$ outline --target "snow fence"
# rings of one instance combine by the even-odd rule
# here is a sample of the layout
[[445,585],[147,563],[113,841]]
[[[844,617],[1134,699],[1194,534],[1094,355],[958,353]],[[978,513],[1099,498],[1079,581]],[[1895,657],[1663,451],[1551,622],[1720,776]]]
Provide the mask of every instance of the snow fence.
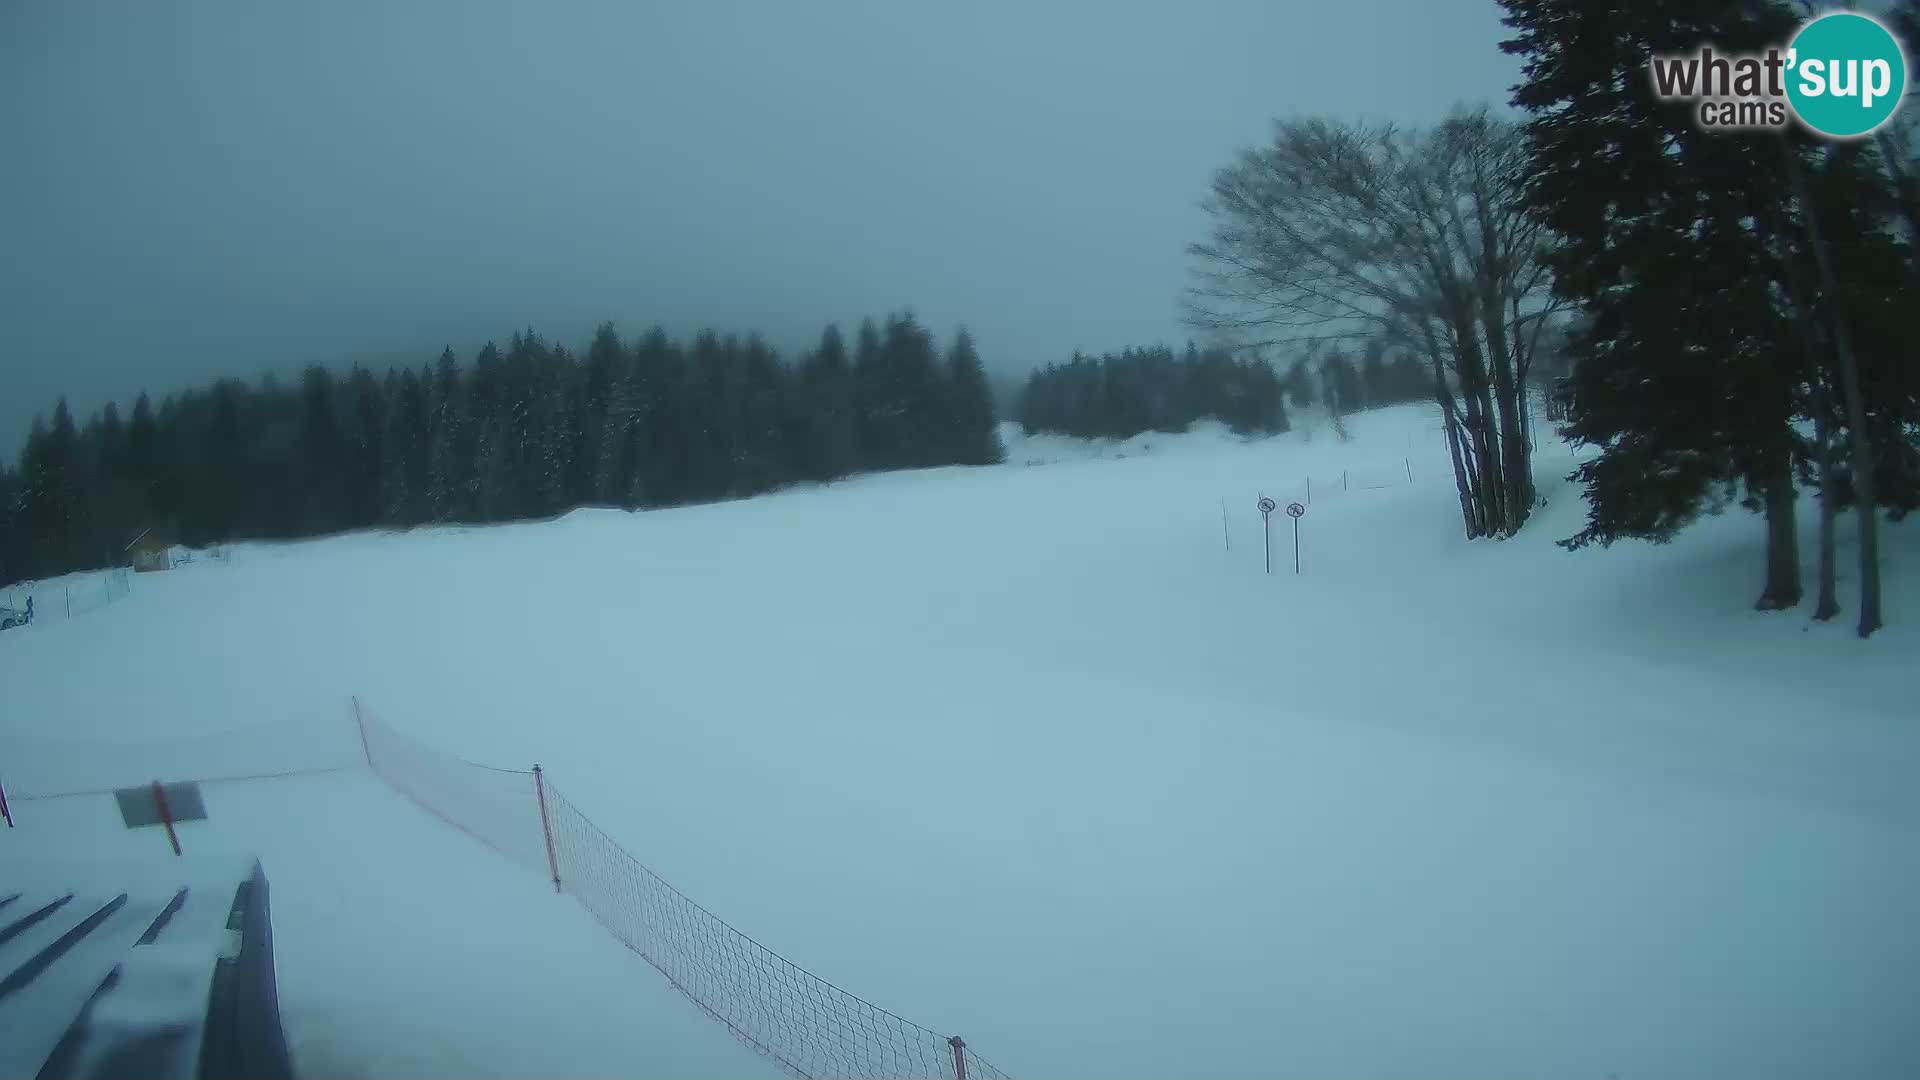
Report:
[[573,896],[620,942],[664,975],[668,982],[743,1043],[796,1078],[1003,1080],[1008,1076],[967,1047],[963,1040],[911,1022],[816,976],[740,932],[686,896],[633,856],[567,799],[541,769],[507,770],[461,760],[398,733],[356,699],[355,712],[370,769],[382,780],[428,812],[512,860],[551,879],[557,891]]
[[665,881],[589,819],[538,766],[528,770],[503,769],[467,761],[404,735],[355,698],[351,727],[275,725],[183,739],[115,743],[116,753],[100,754],[101,744],[39,737],[0,737],[0,802],[110,795],[117,788],[164,780],[206,783],[255,781],[365,769],[425,812],[544,878],[586,908],[616,940],[646,961],[711,1018],[790,1076],[813,1080],[1005,1080],[1007,1075],[974,1052],[963,1040],[904,1019],[809,972],[732,927]]

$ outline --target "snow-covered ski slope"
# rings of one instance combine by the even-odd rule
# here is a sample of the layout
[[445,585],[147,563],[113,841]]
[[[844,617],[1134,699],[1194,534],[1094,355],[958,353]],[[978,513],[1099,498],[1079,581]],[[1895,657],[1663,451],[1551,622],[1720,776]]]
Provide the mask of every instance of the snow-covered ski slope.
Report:
[[[1432,416],[1411,407],[1354,417],[1350,443],[1322,429],[1247,444],[1213,429],[1106,445],[1014,437],[1007,466],[889,475],[728,504],[652,513],[580,512],[550,523],[242,546],[233,561],[135,577],[131,596],[97,613],[0,634],[1,736],[101,740],[102,749],[51,750],[142,777],[140,739],[187,737],[259,722],[305,725],[286,756],[324,761],[357,693],[395,727],[475,761],[544,768],[602,828],[711,911],[829,981],[967,1043],[1018,1077],[1897,1078],[1920,1072],[1920,707],[1920,532],[1896,525],[1886,535],[1890,629],[1866,642],[1797,613],[1758,615],[1760,522],[1738,509],[1668,544],[1568,553],[1553,546],[1583,520],[1564,445],[1539,454],[1546,509],[1514,541],[1466,543]],[[207,789],[210,822],[182,829],[190,849],[258,850],[271,877],[283,1008],[297,1062],[312,1076],[566,1075],[773,1075],[546,883],[351,773]],[[159,836],[122,832],[110,799],[19,803],[3,856],[155,848]],[[1263,574],[1256,497],[1303,498],[1314,486],[1295,577],[1290,523],[1276,514],[1272,576]]]

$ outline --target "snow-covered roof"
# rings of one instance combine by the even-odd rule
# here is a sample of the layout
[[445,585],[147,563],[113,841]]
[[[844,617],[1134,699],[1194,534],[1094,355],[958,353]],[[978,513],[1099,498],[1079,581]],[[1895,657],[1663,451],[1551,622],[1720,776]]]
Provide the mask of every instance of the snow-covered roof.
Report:
[[243,885],[262,881],[257,860],[236,858],[168,858],[163,861],[98,863],[9,862],[0,872],[0,1033],[0,1076],[37,1076],[42,1080],[76,1080],[109,1072],[165,1080],[191,1080],[199,1074],[212,990],[220,960],[240,956],[242,931],[227,929]]

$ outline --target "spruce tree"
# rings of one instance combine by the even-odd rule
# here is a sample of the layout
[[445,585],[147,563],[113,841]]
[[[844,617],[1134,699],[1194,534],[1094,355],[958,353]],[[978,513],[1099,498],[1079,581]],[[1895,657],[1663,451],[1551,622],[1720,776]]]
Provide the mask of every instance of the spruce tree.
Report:
[[1290,367],[1284,382],[1289,404],[1296,409],[1311,407],[1316,401],[1314,377],[1309,368],[1307,360],[1303,357],[1295,360]]
[[47,440],[40,487],[46,499],[46,519],[51,554],[57,564],[79,567],[99,564],[90,558],[88,539],[90,515],[79,436],[66,400],[63,396],[57,402]]
[[1631,537],[1663,541],[1742,484],[1768,518],[1769,557],[1759,605],[1779,608],[1797,600],[1801,589],[1792,545],[1793,459],[1802,449],[1793,426],[1805,373],[1779,304],[1764,231],[1789,185],[1787,162],[1804,152],[1797,139],[1701,131],[1686,107],[1657,100],[1645,69],[1650,55],[1684,52],[1708,42],[1730,54],[1757,52],[1790,36],[1795,19],[1783,4],[1691,0],[1632,9],[1580,0],[1503,0],[1514,36],[1502,48],[1523,58],[1526,81],[1515,92],[1514,105],[1531,113],[1525,196],[1561,241],[1553,261],[1557,293],[1581,305],[1591,320],[1573,341],[1569,432],[1602,452],[1575,470],[1590,504],[1587,526],[1565,543],[1570,547]]
[[323,534],[341,528],[345,519],[344,477],[346,466],[346,446],[338,416],[336,385],[331,372],[321,366],[310,366],[303,373],[300,445],[302,488],[306,498],[299,529],[307,535]]
[[950,414],[947,425],[949,433],[948,453],[952,461],[965,465],[997,464],[1005,458],[997,433],[990,388],[981,362],[970,335],[962,328],[956,336],[947,358]]
[[136,399],[128,426],[122,470],[129,479],[131,504],[137,526],[144,528],[151,523],[150,519],[156,508],[156,496],[160,485],[159,436],[151,402],[147,393],[141,392]]
[[411,368],[398,375],[389,411],[383,521],[403,527],[416,526],[432,519],[433,434],[432,411],[427,382]]
[[370,371],[356,365],[351,371],[345,390],[350,400],[347,478],[347,511],[345,527],[355,529],[371,528],[382,520],[384,506],[383,491],[387,452],[387,425],[382,388]]
[[[49,576],[68,564],[67,535],[72,518],[71,470],[55,449],[44,417],[36,414],[20,457],[19,500],[18,520],[24,539],[21,545],[25,552],[31,577]],[[58,411],[65,411],[64,397]]]
[[[627,351],[610,322],[599,325],[587,352],[574,408],[576,430],[572,458],[570,487],[576,502],[618,506],[625,494],[622,475],[615,463],[620,452],[620,436],[624,433],[625,389],[630,367]],[[619,405],[622,415],[615,417],[616,391],[620,397]]]
[[535,356],[529,391],[528,450],[529,516],[548,517],[579,504],[573,497],[576,483],[571,458],[576,442],[575,415],[578,391],[578,364],[564,345],[555,343]]
[[465,394],[458,362],[450,346],[445,348],[432,369],[428,431],[429,461],[427,520],[440,523],[454,520],[463,513],[471,462],[460,460],[461,434],[465,426]]
[[467,423],[462,434],[461,459],[470,462],[462,520],[485,522],[504,520],[511,515],[509,398],[504,359],[498,347],[490,340],[478,351],[469,385]]
[[0,461],[0,587],[7,587],[30,576],[32,568],[25,524],[21,514],[21,482],[18,470]]
[[818,481],[837,479],[852,474],[859,466],[858,424],[853,374],[838,327],[830,325],[823,330],[818,346],[802,361],[799,397],[803,426],[802,445],[797,462],[802,477]]
[[692,393],[685,351],[657,327],[637,345],[634,380],[630,391],[627,436],[631,506],[673,506],[691,498],[692,417],[686,407]]
[[245,477],[252,464],[248,451],[245,413],[247,386],[236,378],[215,380],[205,399],[205,419],[195,454],[199,467],[193,473],[193,490],[181,541],[195,546],[237,538],[249,499]]
[[[1858,633],[1867,637],[1882,624],[1878,510],[1883,506],[1902,516],[1915,505],[1916,440],[1920,435],[1920,367],[1912,361],[1910,312],[1920,293],[1920,270],[1911,247],[1896,239],[1901,202],[1900,171],[1891,160],[1875,160],[1874,148],[1893,150],[1891,139],[1827,145],[1807,163],[1795,155],[1786,158],[1801,227],[1791,235],[1803,263],[1788,273],[1790,289],[1805,290],[1810,264],[1814,295],[1811,335],[1815,410],[1833,409],[1844,427],[1845,441],[1820,446],[1836,490],[1823,493],[1823,515],[1849,502],[1855,509],[1859,589]],[[1830,522],[1822,520],[1823,611],[1832,539]]]
[[723,339],[714,331],[703,331],[696,336],[689,350],[682,398],[680,437],[686,447],[686,499],[701,503],[729,496],[732,476],[731,461],[739,443],[736,414],[732,410],[738,342]]
[[902,443],[907,449],[906,457],[913,467],[925,467],[945,464],[950,461],[941,435],[948,412],[946,407],[952,392],[948,373],[933,335],[910,311],[902,319],[911,329],[909,358],[904,373],[908,394],[908,410],[901,436]]
[[1389,402],[1392,392],[1390,376],[1387,366],[1386,343],[1376,334],[1368,338],[1362,349],[1357,372],[1357,385],[1362,399],[1352,407],[1356,409],[1370,408]]
[[1246,390],[1248,405],[1249,430],[1256,434],[1269,435],[1283,433],[1291,429],[1285,407],[1283,387],[1279,378],[1265,358],[1256,357],[1248,360],[1246,368]]
[[497,415],[500,442],[496,481],[499,503],[496,520],[512,520],[540,515],[540,508],[537,494],[539,470],[535,412],[541,364],[545,356],[545,343],[529,326],[524,333],[513,333],[501,365],[501,393]]
[[95,420],[90,421],[82,439],[85,448],[85,482],[93,489],[90,501],[94,507],[94,545],[104,554],[107,564],[112,564],[139,514],[134,502],[134,484],[126,454],[127,428],[115,403],[109,401]]
[[1055,422],[1047,400],[1055,378],[1055,369],[1051,364],[1044,368],[1036,369],[1029,374],[1015,407],[1014,418],[1020,424],[1024,434],[1032,435],[1044,430],[1052,430]]
[[1346,353],[1335,351],[1322,363],[1321,382],[1322,395],[1333,414],[1342,416],[1364,409],[1367,395],[1360,373]]
[[891,381],[885,367],[880,336],[873,319],[864,319],[857,333],[853,367],[857,441],[861,469],[875,471],[894,467],[892,457],[894,450],[890,440],[892,431],[891,417],[887,413],[891,399]]
[[874,415],[884,468],[917,468],[939,463],[927,434],[940,431],[938,408],[943,391],[944,377],[937,367],[937,355],[931,336],[909,311],[888,318],[882,340],[882,389]]
[[787,371],[771,348],[756,335],[749,337],[739,350],[739,381],[735,399],[739,444],[732,466],[736,494],[754,495],[772,491],[794,480],[793,463],[788,455],[788,417],[792,407]]

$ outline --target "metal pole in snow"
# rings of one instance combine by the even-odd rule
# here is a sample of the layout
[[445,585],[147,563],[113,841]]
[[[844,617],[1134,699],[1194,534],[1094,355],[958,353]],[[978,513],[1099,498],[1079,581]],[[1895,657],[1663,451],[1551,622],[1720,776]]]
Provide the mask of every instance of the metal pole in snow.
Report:
[[1222,496],[1221,503],[1221,507],[1223,531],[1223,537],[1226,551],[1230,552],[1231,548],[1230,533],[1228,529],[1228,517],[1226,504],[1226,500]]
[[537,763],[532,767],[546,850],[552,881],[557,895],[563,891],[557,864],[552,832],[544,787],[543,770]]
[[374,765],[370,750],[370,745],[367,737],[364,719],[358,699],[354,696],[352,702],[357,731],[363,748],[363,756],[369,771],[374,771]]
[[175,830],[174,821],[161,783],[157,780],[152,782],[152,788],[157,808],[174,854],[178,856],[182,856],[182,849]]
[[1299,530],[1299,518],[1294,516],[1293,520],[1294,542],[1294,557],[1296,575],[1300,574]]

